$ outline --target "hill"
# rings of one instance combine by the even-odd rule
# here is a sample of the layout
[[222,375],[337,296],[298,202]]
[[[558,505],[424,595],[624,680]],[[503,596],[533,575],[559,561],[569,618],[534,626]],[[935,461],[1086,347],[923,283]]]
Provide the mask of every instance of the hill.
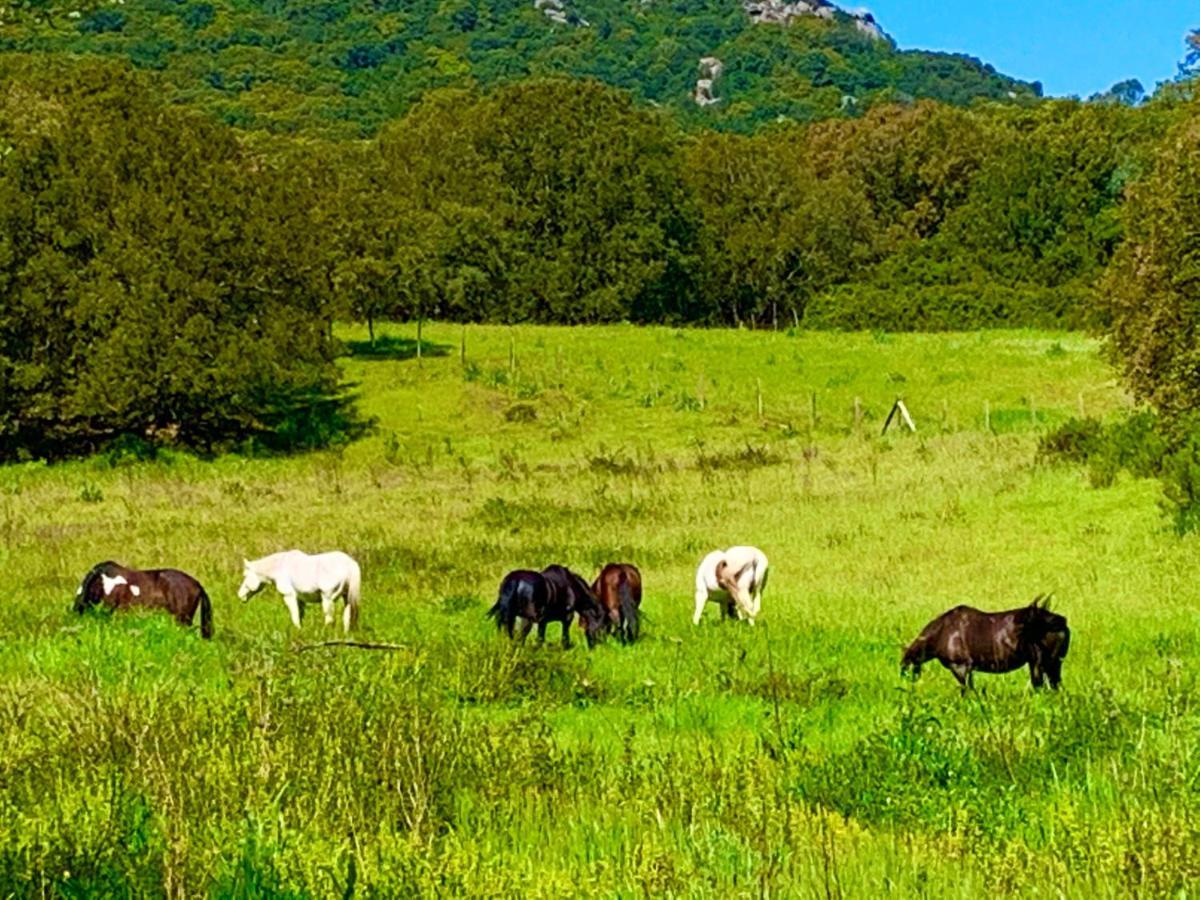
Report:
[[159,71],[180,101],[205,107],[230,124],[279,132],[350,136],[372,135],[382,122],[401,114],[430,89],[453,86],[493,87],[532,76],[563,75],[592,78],[629,91],[641,100],[676,109],[688,123],[742,131],[779,118],[807,121],[853,114],[881,101],[928,98],[962,106],[980,98],[1004,100],[1037,97],[1041,86],[1010,79],[972,57],[899,49],[869,14],[851,15],[823,0],[787,3],[776,0],[705,0],[688,4],[649,0],[358,0],[147,0],[136,5],[110,4],[62,15],[0,24],[0,52],[94,53],[127,59],[140,68]]

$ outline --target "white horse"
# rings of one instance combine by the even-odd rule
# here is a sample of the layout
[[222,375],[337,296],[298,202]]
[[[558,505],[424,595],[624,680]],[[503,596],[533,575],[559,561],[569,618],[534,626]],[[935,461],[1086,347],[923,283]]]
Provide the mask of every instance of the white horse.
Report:
[[761,608],[762,594],[767,582],[768,564],[766,556],[757,547],[737,546],[726,550],[713,551],[703,559],[696,573],[695,609],[693,619],[694,624],[699,625],[707,601],[720,603],[728,610],[736,611],[737,617],[753,624]]
[[355,560],[345,553],[336,551],[312,555],[296,550],[289,550],[255,560],[244,560],[244,578],[237,595],[245,602],[270,582],[282,595],[294,625],[300,628],[300,600],[319,596],[326,625],[334,624],[334,602],[339,596],[344,600],[343,620],[344,630],[348,633],[357,620],[361,580],[360,569]]

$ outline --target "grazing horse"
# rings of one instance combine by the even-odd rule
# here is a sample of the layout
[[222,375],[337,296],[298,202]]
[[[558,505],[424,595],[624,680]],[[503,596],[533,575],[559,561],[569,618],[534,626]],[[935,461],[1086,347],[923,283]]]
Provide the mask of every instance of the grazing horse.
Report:
[[200,612],[201,637],[212,638],[213,631],[211,602],[202,585],[192,576],[174,569],[138,570],[127,568],[111,561],[96,564],[84,578],[76,593],[73,609],[79,614],[99,604],[115,609],[139,606],[169,611],[181,625],[191,625],[198,608]]
[[737,546],[723,551],[713,551],[703,559],[696,572],[695,608],[693,618],[694,624],[699,625],[707,601],[722,603],[728,617],[748,620],[752,626],[761,609],[762,594],[766,586],[768,573],[768,559],[757,547]]
[[914,677],[918,677],[923,663],[935,659],[952,672],[964,690],[973,689],[972,672],[1005,673],[1029,664],[1032,686],[1039,689],[1047,678],[1053,690],[1059,688],[1063,660],[1069,648],[1070,634],[1065,617],[1049,611],[1047,597],[1038,596],[1029,606],[997,613],[986,613],[967,606],[957,606],[933,620],[905,650],[900,671],[911,669]]
[[514,638],[514,626],[518,618],[523,620],[520,631],[515,635],[522,642],[537,623],[539,644],[544,643],[547,626],[552,621],[562,622],[562,641],[564,649],[570,649],[570,624],[576,612],[587,614],[596,624],[586,628],[590,646],[598,636],[597,628],[603,627],[596,615],[598,606],[587,585],[581,577],[561,565],[552,565],[540,573],[529,570],[516,570],[506,575],[501,584],[497,601],[487,614],[496,620],[497,627],[505,629]]
[[[600,605],[596,614],[603,617],[602,631],[616,631],[621,643],[631,643],[637,639],[639,632],[639,614],[642,592],[641,576],[639,570],[631,564],[611,563],[604,566],[590,590]],[[580,615],[586,629],[589,623],[589,616],[585,613]],[[600,630],[593,626],[592,632]]]
[[245,602],[270,582],[282,596],[295,628],[301,627],[300,600],[319,596],[326,626],[334,624],[334,603],[340,597],[343,601],[343,626],[346,633],[357,623],[360,596],[361,574],[357,562],[347,554],[337,551],[311,555],[292,549],[255,560],[244,560],[244,578],[237,595]]

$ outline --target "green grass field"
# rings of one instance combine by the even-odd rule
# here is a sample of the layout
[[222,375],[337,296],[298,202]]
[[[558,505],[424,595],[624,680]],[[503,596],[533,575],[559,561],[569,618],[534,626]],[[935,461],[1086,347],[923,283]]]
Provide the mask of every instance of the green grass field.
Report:
[[[796,335],[659,329],[427,327],[424,359],[408,356],[415,327],[391,325],[382,353],[344,360],[377,431],[345,449],[283,459],[94,460],[0,467],[0,878],[6,895],[275,895],[776,896],[1184,895],[1200,881],[1200,702],[1195,540],[1176,538],[1161,515],[1156,484],[1125,479],[1095,490],[1081,471],[1036,462],[1037,434],[1080,411],[1112,416],[1129,404],[1092,342],[1074,334]],[[1033,694],[1024,673],[976,678],[983,691],[963,699],[950,674],[933,665],[915,685],[898,677],[899,648],[936,614],[959,602],[1000,610],[1051,590],[1074,633],[1060,694]],[[510,648],[484,615],[506,570],[562,562],[589,576],[610,559],[637,563],[646,582],[644,642],[561,651],[553,625],[547,647]],[[298,634],[275,593],[238,603],[241,559],[290,548],[347,550],[363,564],[362,637],[404,645],[398,653],[299,647],[332,636],[313,607]],[[110,557],[136,567],[178,566],[200,577],[214,599],[216,638],[207,643],[162,616],[74,616],[69,605],[89,565]],[[773,566],[759,627],[720,621],[713,606],[698,629],[690,625],[693,568],[708,549],[743,542],[763,547]],[[895,397],[904,396],[920,432],[878,434]]]

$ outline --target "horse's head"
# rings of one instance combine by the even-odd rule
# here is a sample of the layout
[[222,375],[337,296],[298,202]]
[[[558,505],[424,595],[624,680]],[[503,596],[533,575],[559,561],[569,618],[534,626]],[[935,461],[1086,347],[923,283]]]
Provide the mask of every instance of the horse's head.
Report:
[[910,674],[914,681],[920,676],[922,664],[928,660],[927,643],[919,637],[916,641],[906,647],[902,646],[902,657],[900,669],[901,675]]
[[244,567],[243,580],[238,590],[238,597],[244,602],[263,589],[268,581],[255,571],[251,562],[243,559]]
[[584,631],[589,648],[594,646],[606,637],[610,627],[609,618],[598,605],[579,610],[579,616],[580,626]]
[[77,613],[82,613],[101,602],[105,595],[104,577],[114,578],[120,575],[122,567],[110,560],[95,565],[85,576],[76,592],[72,610]]
[[1070,635],[1066,617],[1053,612],[1049,608],[1050,596],[1040,595],[1027,607],[1021,611],[1021,641],[1043,645],[1049,635]]

